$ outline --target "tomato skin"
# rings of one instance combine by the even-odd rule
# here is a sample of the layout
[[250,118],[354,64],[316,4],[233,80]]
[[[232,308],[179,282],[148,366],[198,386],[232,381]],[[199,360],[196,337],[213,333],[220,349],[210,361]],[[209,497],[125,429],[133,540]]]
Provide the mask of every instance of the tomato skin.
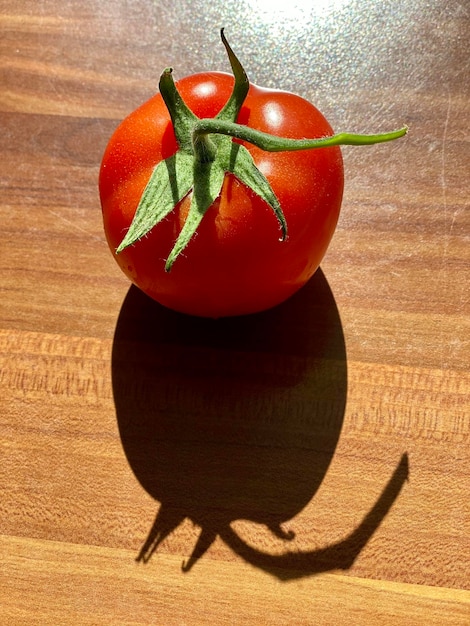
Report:
[[[260,198],[231,175],[226,175],[221,194],[205,215],[196,233],[169,272],[165,272],[164,264],[179,233],[189,208],[191,194],[182,200],[168,217],[152,229],[148,235],[116,255],[115,251],[130,226],[142,193],[155,165],[176,152],[177,146],[169,114],[161,96],[157,94],[128,116],[119,126],[111,138],[104,154],[100,170],[99,185],[105,232],[109,246],[122,270],[140,289],[165,306],[184,313],[215,318],[257,312],[279,304],[304,285],[317,269],[326,251],[337,224],[343,194],[343,165],[340,148],[332,147],[292,152],[267,152],[244,142],[258,167],[268,179],[282,207],[288,226],[288,239],[282,242],[279,223],[272,209]],[[299,139],[332,135],[333,131],[324,116],[309,102],[291,93],[264,89],[251,85],[238,118],[240,123],[274,135]],[[228,74],[214,72],[193,75],[177,81],[177,88],[189,108],[199,117],[214,117],[226,103],[232,91],[234,78]]]

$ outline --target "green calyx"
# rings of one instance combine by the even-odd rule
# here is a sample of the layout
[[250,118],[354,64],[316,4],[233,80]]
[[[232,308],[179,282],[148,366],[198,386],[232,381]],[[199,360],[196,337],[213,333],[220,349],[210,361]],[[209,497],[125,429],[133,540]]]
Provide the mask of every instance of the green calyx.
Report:
[[269,182],[257,167],[249,151],[241,144],[233,142],[232,138],[245,141],[271,152],[301,150],[340,145],[367,145],[394,140],[406,134],[407,127],[388,133],[375,135],[361,135],[342,133],[330,137],[296,140],[273,136],[236,123],[237,118],[249,88],[249,81],[242,66],[226,40],[222,28],[221,37],[227,53],[235,79],[233,91],[225,106],[215,118],[198,119],[182,100],[173,80],[171,67],[163,71],[159,84],[160,92],[169,111],[179,149],[175,154],[156,165],[142,195],[133,220],[128,231],[115,252],[118,253],[135,243],[149,232],[172,211],[181,200],[192,191],[192,196],[189,211],[182,229],[165,263],[165,270],[170,271],[173,264],[192,238],[206,212],[220,194],[225,175],[230,173],[265,201],[272,209],[279,223],[281,240],[287,239],[287,224],[280,204]]

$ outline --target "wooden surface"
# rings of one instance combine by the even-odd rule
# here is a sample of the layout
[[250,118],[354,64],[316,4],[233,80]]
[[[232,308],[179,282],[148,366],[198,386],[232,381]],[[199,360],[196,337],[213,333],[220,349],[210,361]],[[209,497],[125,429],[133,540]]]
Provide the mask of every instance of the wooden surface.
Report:
[[[186,1],[4,0],[0,8],[1,91],[0,348],[0,623],[5,624],[187,624],[352,624],[461,625],[470,623],[469,298],[469,8],[465,0],[419,0],[281,4],[261,2]],[[262,315],[213,323],[177,316],[146,300],[120,273],[103,239],[96,177],[103,148],[119,120],[154,92],[161,69],[172,64],[177,76],[205,69],[228,69],[217,31],[223,25],[254,83],[294,90],[315,102],[337,130],[379,132],[407,123],[412,130],[405,140],[383,146],[344,149],[346,187],[340,223],[321,270],[304,290],[282,307]]]

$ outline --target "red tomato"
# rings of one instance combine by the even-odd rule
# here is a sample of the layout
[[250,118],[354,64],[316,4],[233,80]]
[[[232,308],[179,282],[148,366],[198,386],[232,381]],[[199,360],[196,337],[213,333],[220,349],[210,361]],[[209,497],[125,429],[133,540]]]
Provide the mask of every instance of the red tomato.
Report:
[[[338,220],[343,190],[343,166],[340,147],[331,147],[293,152],[267,152],[244,142],[258,168],[267,178],[280,203],[287,222],[288,236],[284,242],[280,240],[279,222],[271,208],[252,191],[230,174],[226,175],[220,195],[206,213],[196,232],[169,272],[165,272],[165,262],[182,227],[189,208],[191,193],[178,204],[173,212],[141,239],[115,256],[120,268],[141,290],[163,305],[180,312],[213,318],[258,312],[281,303],[305,284],[317,269],[327,249]],[[131,223],[145,186],[156,164],[176,152],[177,146],[169,113],[159,93],[129,115],[119,126],[109,142],[102,161],[99,184],[105,230],[109,246],[114,254]],[[324,116],[310,103],[294,94],[251,86],[238,117],[238,123],[278,136],[298,139],[329,136],[334,133]],[[229,99],[235,79],[229,74],[212,72],[192,75],[177,82],[178,91],[189,108],[200,118],[213,118]]]

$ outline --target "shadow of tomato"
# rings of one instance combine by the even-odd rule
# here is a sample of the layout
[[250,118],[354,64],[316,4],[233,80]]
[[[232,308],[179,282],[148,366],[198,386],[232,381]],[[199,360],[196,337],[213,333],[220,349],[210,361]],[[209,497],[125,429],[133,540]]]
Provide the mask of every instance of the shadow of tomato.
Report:
[[131,286],[121,310],[114,338],[112,361],[113,390],[120,435],[127,460],[141,484],[160,504],[156,519],[137,560],[147,561],[161,542],[187,517],[202,529],[198,542],[183,569],[189,570],[218,536],[246,560],[283,578],[350,566],[392,504],[407,474],[407,460],[404,456],[388,486],[359,529],[341,543],[319,551],[270,555],[246,544],[235,532],[230,523],[242,519],[267,526],[280,540],[287,541],[293,536],[281,526],[300,512],[309,503],[324,478],[338,442],[344,416],[347,388],[347,361],[342,326],[334,298],[320,269],[308,284],[286,303],[270,311],[250,316],[212,320],[191,317],[168,311]]

